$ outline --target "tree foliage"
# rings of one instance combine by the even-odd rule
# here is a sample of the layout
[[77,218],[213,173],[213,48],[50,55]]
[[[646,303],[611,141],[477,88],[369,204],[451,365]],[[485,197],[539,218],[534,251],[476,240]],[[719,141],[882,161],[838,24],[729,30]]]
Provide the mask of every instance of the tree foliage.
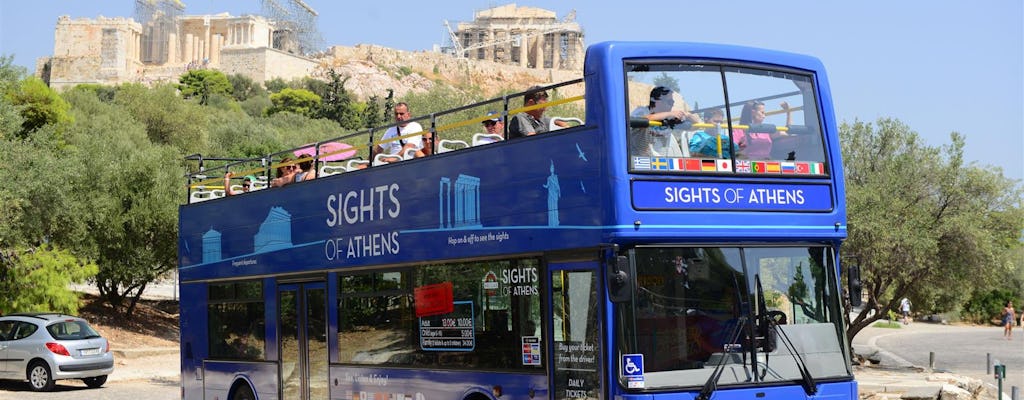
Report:
[[78,297],[66,288],[69,284],[82,282],[97,273],[97,266],[90,262],[83,262],[68,251],[57,249],[52,246],[45,245],[35,248],[0,248],[0,315],[15,312],[57,312],[75,315],[78,309]]
[[243,102],[251,98],[265,96],[269,95],[260,83],[255,81],[249,77],[241,74],[232,74],[227,76],[227,78],[232,87],[231,93],[233,98],[239,102]]
[[662,74],[654,78],[652,83],[656,86],[661,86],[672,90],[673,92],[680,93],[679,81],[675,78],[670,76],[664,71]]
[[17,108],[22,118],[21,129],[17,136],[24,138],[30,133],[46,125],[54,125],[56,128],[55,132],[58,137],[66,125],[72,121],[68,113],[69,107],[67,102],[41,80],[35,77],[28,77],[6,94],[6,100]]
[[343,128],[350,130],[357,130],[363,127],[362,115],[361,110],[357,105],[352,97],[343,86],[349,78],[342,79],[338,73],[332,69],[328,71],[328,82],[316,85],[309,89],[321,97],[322,101],[319,110],[317,114],[319,118],[325,118],[336,122]]
[[217,95],[230,96],[233,90],[233,85],[223,73],[215,70],[201,69],[195,69],[187,72],[179,78],[179,84],[178,88],[185,99],[198,99],[200,104],[207,105],[211,96]]
[[289,112],[308,117],[312,117],[316,116],[320,107],[321,97],[308,90],[300,89],[285,88],[280,91],[270,95],[270,99],[273,105],[267,111],[267,115],[272,115],[281,112]]
[[897,311],[899,298],[910,297],[918,312],[938,312],[955,308],[966,301],[973,290],[990,286],[1010,271],[1011,263],[1008,257],[1020,244],[1019,239],[1024,223],[1020,187],[997,171],[963,163],[964,140],[958,133],[951,134],[951,144],[940,147],[927,146],[908,126],[897,120],[880,118],[876,124],[857,122],[841,125],[840,132],[846,175],[849,237],[844,247],[845,262],[860,264],[867,298],[864,309],[850,324],[850,337],[890,311]]

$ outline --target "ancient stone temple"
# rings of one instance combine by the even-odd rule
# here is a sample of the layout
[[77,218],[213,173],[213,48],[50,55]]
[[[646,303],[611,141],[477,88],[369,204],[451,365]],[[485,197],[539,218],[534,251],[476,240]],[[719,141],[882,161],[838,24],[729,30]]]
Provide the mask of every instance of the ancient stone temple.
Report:
[[39,60],[37,67],[42,77],[56,90],[82,83],[115,84],[129,82],[149,83],[165,81],[176,81],[179,76],[190,69],[201,68],[217,69],[227,74],[243,74],[260,83],[278,76],[286,80],[309,75],[317,65],[315,61],[298,53],[292,33],[263,17],[254,15],[236,16],[223,13],[215,15],[177,16],[171,18],[153,18],[142,23],[130,18],[73,19],[64,15],[57,20],[53,57]]
[[476,12],[472,22],[462,22],[457,24],[457,30],[451,32],[453,44],[448,50],[456,55],[472,59],[485,60],[539,69],[581,70],[584,53],[582,29],[575,20],[575,11],[571,12],[561,20],[557,19],[555,12],[539,8],[529,7],[518,7],[513,3]]

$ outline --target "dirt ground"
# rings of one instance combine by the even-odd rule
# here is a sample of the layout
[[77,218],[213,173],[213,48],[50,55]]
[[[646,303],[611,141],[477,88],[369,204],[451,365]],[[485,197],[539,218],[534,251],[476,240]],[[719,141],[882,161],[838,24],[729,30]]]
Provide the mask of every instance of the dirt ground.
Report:
[[108,378],[112,381],[140,380],[166,383],[170,381],[177,382],[180,376],[178,305],[177,301],[169,300],[140,300],[130,318],[102,303],[96,295],[80,292],[81,305],[79,311],[79,316],[88,320],[95,330],[110,341],[111,348],[115,356],[115,372]]

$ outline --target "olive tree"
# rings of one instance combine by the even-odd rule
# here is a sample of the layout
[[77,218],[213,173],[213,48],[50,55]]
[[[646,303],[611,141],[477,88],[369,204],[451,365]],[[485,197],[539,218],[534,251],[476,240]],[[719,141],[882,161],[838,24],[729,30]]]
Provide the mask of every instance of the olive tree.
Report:
[[849,236],[843,250],[844,263],[860,264],[867,301],[864,308],[850,323],[849,337],[897,308],[900,297],[909,297],[918,309],[936,312],[961,305],[975,288],[987,285],[1010,268],[1008,257],[1021,244],[1018,240],[1024,221],[1020,199],[1021,189],[1017,184],[988,167],[966,164],[963,160],[964,141],[961,135],[952,132],[950,144],[939,147],[928,146],[905,124],[897,120],[882,118],[874,124],[857,121],[841,124],[840,133],[846,176]]

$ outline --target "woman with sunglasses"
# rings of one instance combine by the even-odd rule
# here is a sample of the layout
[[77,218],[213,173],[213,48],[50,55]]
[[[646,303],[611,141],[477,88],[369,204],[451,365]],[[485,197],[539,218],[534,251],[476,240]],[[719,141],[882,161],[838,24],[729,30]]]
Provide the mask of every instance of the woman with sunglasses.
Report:
[[280,187],[285,185],[294,181],[294,176],[299,170],[299,166],[292,161],[290,157],[284,157],[278,165],[277,172],[277,177],[270,182],[270,187]]

